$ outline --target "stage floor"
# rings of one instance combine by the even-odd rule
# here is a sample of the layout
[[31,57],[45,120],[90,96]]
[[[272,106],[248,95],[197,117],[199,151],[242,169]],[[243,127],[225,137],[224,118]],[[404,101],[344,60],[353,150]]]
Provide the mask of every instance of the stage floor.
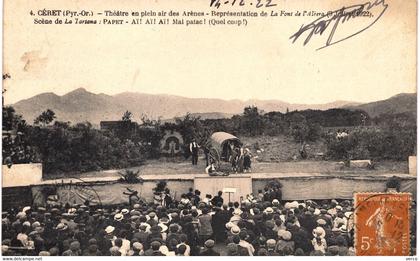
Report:
[[[354,169],[346,168],[342,169],[338,162],[328,161],[295,161],[293,162],[253,162],[253,167],[251,175],[256,178],[272,178],[290,176],[295,177],[299,175],[310,176],[324,175],[341,176],[357,175],[364,176],[389,175],[397,174],[400,175],[408,174],[408,162],[394,162],[386,161],[377,163],[374,170],[362,169]],[[134,171],[140,170],[140,176],[145,179],[190,179],[196,175],[205,175],[205,165],[203,160],[199,160],[199,164],[194,166],[188,161],[183,161],[179,160],[175,162],[165,159],[159,161],[155,160],[148,161],[145,165],[129,168]],[[118,173],[124,171],[124,169],[116,170],[95,171],[83,173],[69,173],[44,176],[44,180],[68,179],[69,177],[80,178],[84,180],[101,180],[108,181],[116,180],[120,177]],[[225,168],[230,167],[226,164]],[[233,175],[242,175],[240,174],[230,174]]]

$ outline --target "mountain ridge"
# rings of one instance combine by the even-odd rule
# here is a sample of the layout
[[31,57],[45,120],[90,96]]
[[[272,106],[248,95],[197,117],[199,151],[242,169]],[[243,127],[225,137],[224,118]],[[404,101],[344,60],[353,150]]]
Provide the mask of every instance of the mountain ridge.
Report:
[[12,104],[17,113],[21,114],[27,122],[31,123],[43,110],[50,109],[54,111],[59,121],[69,121],[73,123],[87,121],[97,125],[100,121],[111,120],[119,120],[125,111],[129,111],[133,113],[135,121],[139,121],[143,115],[153,119],[161,118],[164,119],[171,119],[184,116],[188,113],[195,115],[204,115],[204,118],[221,118],[242,113],[244,107],[253,105],[266,112],[273,111],[278,111],[285,112],[288,108],[289,111],[310,109],[319,110],[324,110],[334,108],[342,108],[357,109],[365,104],[348,101],[337,101],[321,104],[295,104],[286,102],[279,100],[267,100],[249,99],[245,101],[236,99],[228,100],[213,98],[190,98],[181,96],[166,94],[152,94],[133,92],[124,92],[112,95],[102,93],[96,94],[88,91],[84,88],[78,88],[60,96],[52,92],[42,93],[27,99],[22,100]]

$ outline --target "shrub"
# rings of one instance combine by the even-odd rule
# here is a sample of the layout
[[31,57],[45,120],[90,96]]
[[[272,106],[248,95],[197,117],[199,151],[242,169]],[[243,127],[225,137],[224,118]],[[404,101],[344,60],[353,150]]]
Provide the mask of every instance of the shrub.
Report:
[[159,193],[165,191],[165,190],[167,186],[167,182],[165,181],[159,181],[156,185],[156,187],[152,189],[156,192]]
[[126,170],[123,172],[119,172],[117,173],[121,176],[120,181],[125,182],[130,184],[143,183],[143,179],[140,177],[139,176],[140,171],[138,170],[135,172],[131,170]]
[[391,128],[380,127],[370,128],[358,128],[349,133],[348,137],[337,138],[336,134],[331,134],[326,137],[327,147],[327,157],[331,159],[338,160],[365,159],[377,159],[382,160],[386,159],[391,160],[406,160],[411,155],[415,154],[416,142],[416,132],[415,127],[410,127],[400,128],[395,126]]
[[399,178],[395,176],[394,176],[390,178],[389,178],[387,182],[386,183],[386,188],[390,188],[395,189],[399,192],[401,184],[401,182]]

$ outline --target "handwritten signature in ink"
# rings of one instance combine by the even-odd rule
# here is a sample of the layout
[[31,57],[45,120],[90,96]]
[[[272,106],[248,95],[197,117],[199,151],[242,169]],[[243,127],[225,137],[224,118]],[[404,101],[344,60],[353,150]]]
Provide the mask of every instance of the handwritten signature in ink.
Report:
[[[304,46],[309,43],[312,38],[312,36],[317,35],[321,36],[329,27],[331,30],[326,41],[324,45],[315,50],[319,50],[333,45],[339,43],[356,35],[361,33],[369,28],[379,20],[385,12],[389,5],[383,0],[375,0],[375,1],[362,4],[343,7],[333,12],[329,12],[315,20],[311,23],[306,25],[302,25],[300,29],[288,39],[292,39],[292,43],[295,43],[305,32],[309,32],[306,38],[303,43]],[[342,24],[350,20],[360,16],[367,11],[371,11],[376,9],[377,7],[380,12],[379,15],[369,24],[365,27],[358,31],[344,37],[340,39],[334,39],[335,33],[340,23]]]

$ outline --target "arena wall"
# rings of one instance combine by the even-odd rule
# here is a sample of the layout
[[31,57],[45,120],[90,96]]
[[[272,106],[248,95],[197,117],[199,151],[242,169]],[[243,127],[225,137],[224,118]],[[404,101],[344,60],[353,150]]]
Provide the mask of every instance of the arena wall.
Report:
[[[282,189],[283,199],[288,200],[321,199],[352,199],[354,192],[385,192],[386,188],[387,177],[369,176],[362,177],[360,176],[353,176],[349,177],[343,176],[338,177],[324,176],[318,176],[316,177],[295,177],[280,178],[272,179],[278,181],[283,185]],[[401,179],[402,181],[400,191],[412,193],[414,199],[416,196],[416,179],[407,175]],[[267,179],[253,179],[253,193],[258,193],[258,190],[264,188],[268,181]]]
[[[301,176],[295,177],[291,176],[271,178],[252,177],[251,173],[252,183],[252,191],[256,194],[259,189],[263,189],[270,180],[278,180],[282,185],[283,199],[288,200],[321,199],[352,199],[354,192],[384,192],[386,189],[386,182],[390,176],[335,176],[331,175],[315,176]],[[111,204],[119,204],[128,202],[128,196],[122,194],[128,188],[139,191],[139,196],[149,201],[153,200],[153,189],[159,181],[164,179],[147,179],[141,184],[133,184],[121,183],[117,181],[105,182],[94,182],[74,184],[58,184],[52,185],[56,188],[62,202],[82,203],[87,199],[94,203]],[[174,178],[166,179],[167,185],[175,199],[180,199],[180,195],[187,192],[189,188],[196,187],[194,183],[194,174],[189,178],[182,178],[178,179]],[[405,192],[409,192],[413,194],[413,198],[416,198],[416,177],[404,174],[398,176],[402,179],[400,191]],[[44,205],[46,201],[43,190],[46,186],[53,186],[49,185],[40,185],[32,186],[32,193],[35,205]],[[244,196],[238,194],[232,199],[236,200],[240,195],[245,197],[250,189],[243,189]],[[202,196],[205,196],[207,190],[203,190]],[[218,186],[212,190],[219,190]],[[233,180],[234,176],[229,178]]]
[[[123,192],[127,192],[127,188],[138,191],[138,196],[149,201],[153,201],[153,189],[160,180],[148,180],[140,184],[130,184],[118,182],[99,182],[72,184],[62,184],[48,185],[32,186],[32,193],[35,205],[45,205],[46,199],[42,189],[49,186],[53,186],[57,188],[56,192],[60,199],[60,201],[64,203],[69,202],[73,204],[81,204],[86,200],[88,200],[94,204],[100,203],[106,205],[120,204],[128,202],[128,196],[123,194]],[[170,180],[166,182],[168,187],[171,191],[171,193],[176,199],[180,199],[181,192],[186,192],[191,187],[193,187],[193,180]]]
[[33,184],[37,184],[41,182],[42,178],[42,164],[38,163],[32,163],[28,164],[14,164],[9,167],[5,165],[2,165],[2,187],[14,187],[27,186]]

